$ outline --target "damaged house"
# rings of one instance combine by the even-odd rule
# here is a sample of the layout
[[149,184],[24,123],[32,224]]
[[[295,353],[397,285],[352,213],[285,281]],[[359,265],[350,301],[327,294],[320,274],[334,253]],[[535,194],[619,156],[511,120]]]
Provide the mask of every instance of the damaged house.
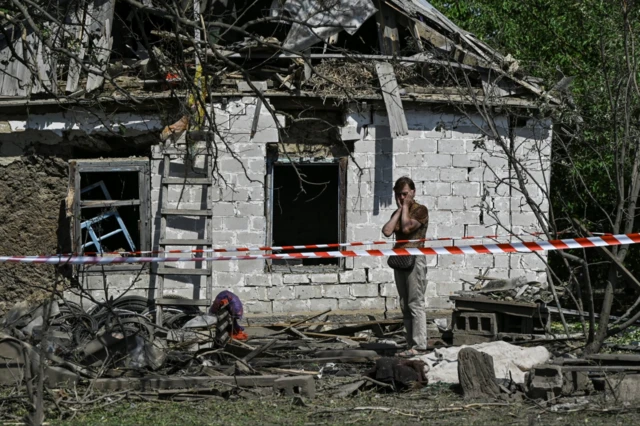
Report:
[[[76,253],[91,257],[184,257],[176,262],[65,265],[61,266],[1,264],[0,281],[4,301],[34,297],[57,279],[67,297],[87,307],[124,294],[145,296],[158,306],[207,305],[220,290],[229,289],[240,296],[249,315],[327,310],[395,310],[398,306],[393,274],[384,257],[311,258],[198,261],[198,257],[247,255],[236,248],[276,247],[253,254],[296,253],[305,249],[276,249],[283,246],[380,241],[382,227],[396,208],[392,187],[397,177],[410,176],[417,184],[416,199],[430,208],[428,238],[452,238],[427,245],[459,245],[517,241],[541,230],[535,210],[547,211],[552,128],[544,112],[556,102],[510,56],[506,58],[454,24],[424,0],[282,0],[250,2],[204,1],[183,4],[180,16],[173,16],[156,1],[116,0],[68,0],[47,11],[27,8],[18,15],[4,17],[0,48],[0,200],[0,255]],[[536,254],[429,256],[428,308],[451,309],[450,296],[480,275],[546,281],[545,261]],[[526,164],[527,176],[515,176],[511,162]],[[45,20],[33,29],[29,14]],[[353,250],[345,245],[329,250]]]

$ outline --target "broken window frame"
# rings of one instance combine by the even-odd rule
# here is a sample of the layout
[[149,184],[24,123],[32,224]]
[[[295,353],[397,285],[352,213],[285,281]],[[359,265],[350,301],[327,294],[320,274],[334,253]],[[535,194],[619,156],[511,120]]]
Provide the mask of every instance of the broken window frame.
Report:
[[[347,226],[346,222],[347,212],[347,183],[348,157],[324,158],[309,158],[290,156],[284,159],[278,159],[277,148],[267,153],[267,175],[265,180],[266,218],[266,246],[273,246],[274,182],[274,170],[277,165],[317,165],[338,164],[338,243],[345,243]],[[345,271],[347,267],[345,258],[340,258],[337,265],[298,265],[274,265],[271,259],[265,260],[265,272],[272,273],[290,272],[295,273],[323,273]],[[307,242],[299,242],[304,245]],[[269,250],[266,254],[272,254]]]
[[[139,206],[139,227],[136,231],[139,235],[139,245],[135,251],[150,251],[151,236],[150,200],[149,196],[150,182],[150,167],[148,159],[125,159],[89,160],[70,160],[69,165],[71,182],[69,187],[73,187],[74,195],[72,212],[73,216],[72,235],[73,252],[81,254],[82,241],[81,216],[82,208],[112,207],[127,206]],[[138,172],[138,198],[130,200],[111,200],[100,203],[92,201],[90,205],[82,205],[81,193],[82,189],[81,173],[118,173],[121,172]],[[98,272],[137,271],[150,268],[148,263],[136,264],[90,265],[78,265],[78,270],[85,272]]]

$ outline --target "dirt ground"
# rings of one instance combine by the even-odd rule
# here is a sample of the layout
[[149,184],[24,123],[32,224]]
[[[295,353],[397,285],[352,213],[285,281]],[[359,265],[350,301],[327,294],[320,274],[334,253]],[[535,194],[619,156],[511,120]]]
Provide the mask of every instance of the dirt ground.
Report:
[[[497,401],[466,401],[447,386],[434,385],[404,394],[382,394],[371,391],[353,397],[336,399],[331,396],[331,381],[325,382],[321,379],[318,383],[320,395],[311,401],[297,398],[273,397],[271,389],[264,389],[248,397],[240,396],[191,402],[174,402],[166,401],[146,402],[128,400],[115,403],[105,400],[102,408],[78,406],[79,411],[73,419],[61,421],[49,418],[50,424],[63,425],[182,425],[309,425],[378,424],[401,425],[424,424],[449,425],[473,425],[496,424],[523,425],[572,425],[581,424],[598,425],[637,424],[638,407],[615,407],[615,401],[607,401],[600,395],[592,396],[587,406],[567,412],[552,412],[553,408],[547,407],[528,401],[509,403]],[[122,396],[112,396],[112,402]]]

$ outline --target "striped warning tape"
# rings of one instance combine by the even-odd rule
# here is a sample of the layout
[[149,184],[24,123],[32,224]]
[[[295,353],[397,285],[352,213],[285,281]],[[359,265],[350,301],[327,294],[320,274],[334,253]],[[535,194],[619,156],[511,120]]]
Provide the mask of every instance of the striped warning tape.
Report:
[[350,251],[328,251],[293,253],[203,257],[103,257],[81,256],[4,256],[0,257],[0,262],[57,264],[101,264],[134,263],[196,261],[215,261],[238,260],[273,259],[337,258],[356,257],[364,257],[420,255],[449,255],[472,254],[523,253],[581,248],[600,247],[635,244],[640,242],[640,233],[609,235],[585,238],[566,239],[531,242],[524,242],[478,245],[395,249]]
[[[149,254],[172,253],[223,253],[242,252],[265,251],[285,251],[334,248],[357,246],[415,243],[427,242],[468,240],[497,239],[513,237],[521,238],[530,237],[537,237],[545,234],[541,232],[529,233],[497,235],[454,237],[430,238],[406,240],[387,240],[320,244],[298,245],[276,246],[244,247],[232,247],[208,249],[159,250],[149,251],[143,251],[95,252],[85,252],[82,254],[86,256],[107,255],[134,255]],[[65,254],[57,254],[54,256],[75,256],[78,254],[67,253]]]

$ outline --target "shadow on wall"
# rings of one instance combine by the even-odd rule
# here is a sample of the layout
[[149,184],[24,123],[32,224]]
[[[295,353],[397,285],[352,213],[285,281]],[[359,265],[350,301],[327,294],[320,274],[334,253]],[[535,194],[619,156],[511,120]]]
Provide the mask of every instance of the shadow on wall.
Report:
[[389,206],[393,203],[393,184],[392,180],[393,156],[393,138],[392,140],[389,126],[376,126],[375,154],[374,179],[374,216],[379,215],[381,207],[385,208]]

